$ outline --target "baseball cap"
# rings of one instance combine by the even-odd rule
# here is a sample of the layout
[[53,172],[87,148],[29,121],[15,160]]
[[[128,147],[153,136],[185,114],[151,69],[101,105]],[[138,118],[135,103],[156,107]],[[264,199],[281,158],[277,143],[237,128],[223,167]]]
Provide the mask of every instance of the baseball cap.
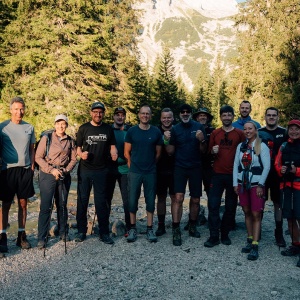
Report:
[[182,104],[179,109],[180,111],[181,112],[186,110],[187,111],[190,113],[192,112],[192,107],[190,105],[186,104]]
[[300,127],[300,120],[295,119],[290,121],[289,120],[288,126],[292,125],[296,125],[296,126]]
[[58,121],[64,120],[68,125],[68,120],[67,116],[64,115],[64,114],[60,114],[56,116],[55,119],[55,123]]
[[103,103],[99,102],[94,102],[91,107],[91,111],[97,108],[100,108],[104,110],[102,111],[105,111],[105,107]]
[[114,114],[116,114],[121,113],[126,114],[126,110],[122,107],[117,107],[116,109],[115,107]]

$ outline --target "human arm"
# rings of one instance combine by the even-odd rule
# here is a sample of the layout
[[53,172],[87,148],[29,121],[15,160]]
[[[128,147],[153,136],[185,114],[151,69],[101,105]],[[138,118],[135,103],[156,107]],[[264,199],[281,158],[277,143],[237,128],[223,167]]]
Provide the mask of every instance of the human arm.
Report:
[[240,163],[240,148],[241,144],[240,143],[237,147],[234,160],[233,171],[233,184],[234,190],[238,195],[238,167]]
[[118,153],[117,149],[115,145],[111,145],[110,150],[110,154],[113,161],[116,161],[118,158]]
[[162,146],[160,145],[156,145],[156,155],[155,159],[157,163],[161,155],[162,150]]
[[124,145],[124,157],[126,158],[128,167],[130,168],[131,162],[131,154],[132,144],[131,144],[127,142],[125,142]]
[[261,151],[260,155],[262,164],[263,166],[263,170],[259,180],[258,184],[264,186],[266,180],[270,170],[271,162],[270,151],[267,145],[263,143],[261,145]]
[[34,173],[35,165],[35,149],[34,144],[30,144],[30,150],[29,148],[31,163],[31,169]]

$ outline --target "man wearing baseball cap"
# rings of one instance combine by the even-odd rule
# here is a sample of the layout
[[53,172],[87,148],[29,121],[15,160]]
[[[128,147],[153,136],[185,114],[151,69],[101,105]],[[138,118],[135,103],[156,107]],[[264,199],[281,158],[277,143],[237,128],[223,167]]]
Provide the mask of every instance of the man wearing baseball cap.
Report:
[[116,161],[110,160],[108,169],[109,169],[107,181],[107,196],[109,207],[111,207],[116,181],[118,181],[119,186],[122,198],[125,217],[126,231],[125,237],[130,229],[130,216],[128,208],[128,173],[129,169],[127,165],[127,162],[124,156],[124,143],[125,139],[129,126],[125,124],[126,114],[126,110],[122,107],[117,107],[114,111],[112,128],[114,132],[118,154],[118,158]]
[[106,194],[106,186],[108,169],[107,166],[110,155],[113,161],[117,160],[118,155],[117,153],[115,136],[111,126],[103,122],[105,111],[104,103],[96,102],[92,104],[90,113],[91,117],[91,121],[80,126],[77,135],[77,154],[80,158],[78,173],[78,187],[77,210],[77,224],[78,232],[75,238],[75,242],[81,242],[86,238],[87,226],[87,210],[89,202],[89,198],[92,186],[94,191],[94,201],[99,227],[100,240],[107,244],[112,244],[114,243],[109,234],[109,209]]

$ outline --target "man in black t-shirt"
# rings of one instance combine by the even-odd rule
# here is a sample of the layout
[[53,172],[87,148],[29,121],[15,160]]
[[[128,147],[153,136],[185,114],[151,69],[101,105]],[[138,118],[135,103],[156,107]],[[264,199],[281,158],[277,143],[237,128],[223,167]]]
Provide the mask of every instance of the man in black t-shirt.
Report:
[[106,183],[108,170],[107,165],[110,156],[113,161],[117,160],[117,153],[115,137],[112,127],[102,121],[105,114],[105,107],[101,102],[96,102],[92,104],[90,115],[93,120],[80,126],[77,135],[77,154],[80,158],[78,170],[78,186],[77,190],[78,194],[77,203],[77,224],[78,232],[75,238],[75,242],[81,242],[86,238],[87,224],[87,210],[91,188],[93,187],[94,193],[94,201],[99,227],[100,240],[107,244],[112,244],[114,243],[109,234],[109,208],[106,197]]
[[268,190],[270,191],[270,195],[274,205],[274,215],[276,227],[275,230],[275,234],[276,244],[280,247],[286,247],[286,243],[283,236],[283,230],[282,211],[280,207],[280,179],[275,169],[274,165],[275,159],[281,145],[286,139],[286,129],[278,125],[279,119],[278,109],[274,107],[270,107],[266,109],[265,118],[266,126],[259,129],[259,136],[267,143],[270,150],[271,160],[271,167],[266,183],[266,197],[268,197]]

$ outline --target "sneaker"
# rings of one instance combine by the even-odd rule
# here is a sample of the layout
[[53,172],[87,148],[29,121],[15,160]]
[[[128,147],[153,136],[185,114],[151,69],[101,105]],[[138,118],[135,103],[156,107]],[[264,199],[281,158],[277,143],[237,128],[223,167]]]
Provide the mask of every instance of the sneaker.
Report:
[[253,240],[249,238],[247,238],[247,242],[246,246],[242,248],[241,252],[244,253],[250,253],[250,252],[252,248],[252,242]]
[[18,232],[18,237],[16,243],[17,246],[22,248],[23,249],[29,249],[31,248],[31,244],[28,242],[27,237],[25,231],[20,231],[22,232]]
[[61,239],[64,243],[65,241],[68,242],[70,241],[70,238],[68,234],[61,234],[60,237],[60,241]]
[[281,255],[286,256],[298,256],[296,255],[300,254],[300,247],[298,247],[296,246],[292,245],[286,249],[282,251],[281,250]]
[[103,243],[108,244],[114,244],[114,242],[112,238],[111,238],[109,234],[102,234],[101,236],[100,234],[100,239]]
[[157,238],[155,234],[154,233],[153,229],[148,229],[147,232],[147,240],[150,242],[157,242]]
[[163,225],[159,225],[158,228],[155,233],[157,237],[158,236],[161,236],[166,233],[165,226]]
[[137,238],[137,230],[135,228],[131,228],[133,229],[130,229],[128,233],[127,242],[135,242]]
[[250,252],[247,257],[248,260],[257,260],[259,256],[258,251],[258,245],[253,245],[252,243],[252,247],[250,251]]
[[1,233],[0,236],[0,252],[3,253],[8,252],[7,241],[7,234],[5,233]]
[[231,245],[232,241],[231,243],[231,240],[228,235],[221,235],[221,243],[225,245]]
[[41,240],[39,240],[37,246],[37,248],[41,250],[42,249],[46,247],[46,245],[45,241]]
[[178,228],[173,229],[173,245],[176,246],[180,246],[182,245],[181,234],[180,227],[176,227]]
[[219,237],[209,237],[209,238],[204,244],[205,247],[211,248],[215,246],[220,244],[220,242]]
[[86,234],[84,233],[77,233],[75,236],[74,242],[75,240],[76,244],[78,242],[83,242],[86,238]]
[[282,229],[280,230],[275,229],[275,234],[274,232],[276,243],[276,245],[279,247],[286,247],[286,242],[283,236],[283,235]]
[[196,225],[191,225],[190,223],[189,228],[189,236],[195,237],[196,238],[200,238],[200,232],[197,230]]

